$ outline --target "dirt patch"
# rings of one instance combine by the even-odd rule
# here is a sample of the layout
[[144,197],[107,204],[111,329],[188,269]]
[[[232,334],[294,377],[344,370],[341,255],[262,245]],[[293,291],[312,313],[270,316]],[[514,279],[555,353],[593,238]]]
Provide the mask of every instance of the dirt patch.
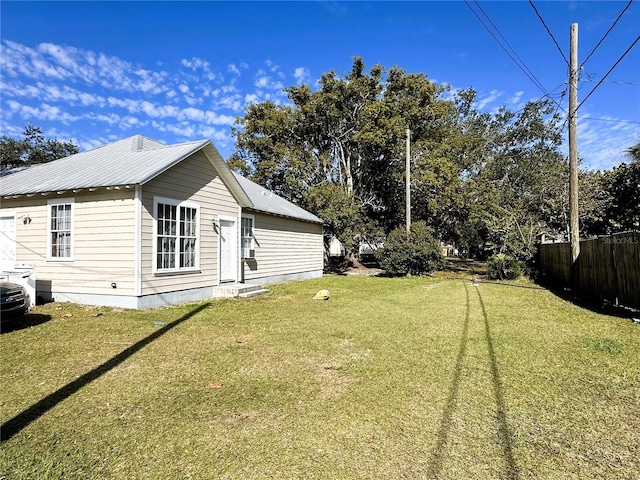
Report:
[[465,273],[472,275],[479,275],[483,276],[487,275],[487,267],[486,262],[471,259],[451,258],[446,258],[446,265],[444,269],[449,271]]
[[325,269],[325,273],[332,274],[356,276],[374,276],[382,274],[384,272],[373,258],[364,258],[360,260],[340,258],[334,258],[329,258],[329,263]]
[[378,267],[374,268],[370,268],[365,266],[357,266],[355,267],[351,267],[344,272],[346,275],[355,276],[375,276],[384,273],[384,271]]

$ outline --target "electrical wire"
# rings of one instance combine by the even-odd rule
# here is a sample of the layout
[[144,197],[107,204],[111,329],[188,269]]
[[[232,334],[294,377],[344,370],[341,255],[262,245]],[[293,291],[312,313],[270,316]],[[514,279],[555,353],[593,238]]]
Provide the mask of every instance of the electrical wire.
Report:
[[628,9],[632,5],[633,0],[629,0],[628,4],[626,6],[618,16],[612,25],[593,49],[587,56],[579,68],[583,68],[586,63],[606,38],[611,31],[615,26],[622,16]]
[[[640,83],[636,82],[615,81],[604,81],[600,83],[613,84],[625,85],[636,86],[640,86]],[[595,82],[595,80],[591,79],[584,80],[580,79],[581,82]]]
[[528,77],[543,91],[543,93],[547,94],[546,90],[531,71],[517,54],[513,48],[488,15],[481,6],[477,0],[474,0],[474,2],[479,9],[489,22],[498,34],[513,53],[518,60],[530,75],[532,75]]
[[607,77],[615,68],[620,62],[624,58],[640,39],[639,35],[635,40],[629,47],[622,55],[614,64],[604,76],[596,85],[586,96],[578,106],[577,105],[576,112],[581,106],[589,97],[604,81]]
[[551,38],[564,60],[568,67],[569,63],[569,62],[563,52],[555,38],[546,24],[544,20],[535,6],[532,0],[529,0],[529,3],[534,10],[539,19],[542,23],[546,30],[548,34]]
[[[501,34],[499,30],[479,4],[477,0],[474,0],[474,2],[482,13],[500,36],[513,53],[513,56],[491,30],[470,4],[468,0],[464,0],[466,5],[472,12],[485,29],[494,39],[508,56],[520,69],[544,94],[544,95],[557,104],[557,103],[545,89],[540,82],[519,57],[513,48],[509,44],[505,37]],[[519,60],[514,59],[514,54],[518,59]]]
[[582,120],[588,120],[599,121],[616,123],[631,124],[640,124],[640,121],[621,120],[611,119],[602,118],[584,117],[584,116],[579,118]]

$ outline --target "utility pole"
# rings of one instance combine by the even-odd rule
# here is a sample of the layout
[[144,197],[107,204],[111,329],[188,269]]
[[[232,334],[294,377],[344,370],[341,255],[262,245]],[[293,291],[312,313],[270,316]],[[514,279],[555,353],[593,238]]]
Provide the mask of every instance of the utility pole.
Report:
[[570,227],[571,260],[570,269],[572,286],[577,281],[577,261],[580,251],[579,226],[578,197],[578,154],[577,141],[578,71],[578,23],[571,24],[570,45],[569,99],[569,120],[568,124],[569,134],[569,155],[570,177],[569,193]]
[[406,130],[406,230],[408,234],[410,232],[411,220],[411,199],[410,176],[410,130],[408,127]]

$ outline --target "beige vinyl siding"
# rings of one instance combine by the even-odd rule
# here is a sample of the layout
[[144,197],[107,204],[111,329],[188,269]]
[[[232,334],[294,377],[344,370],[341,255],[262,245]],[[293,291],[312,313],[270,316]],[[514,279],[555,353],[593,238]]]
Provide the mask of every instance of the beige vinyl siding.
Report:
[[254,212],[250,212],[255,216],[254,235],[255,259],[243,261],[244,279],[247,282],[265,277],[282,276],[313,271],[323,271],[323,246],[322,225],[308,222]]
[[[134,294],[135,251],[135,210],[134,189],[111,190],[101,189],[95,192],[66,193],[61,195],[52,194],[45,196],[23,197],[13,200],[2,200],[2,210],[15,210],[17,218],[27,214],[32,222],[26,224],[19,218],[16,223],[16,261],[34,262],[38,289],[47,291],[92,294],[127,295]],[[73,239],[73,261],[47,260],[48,218],[49,202],[62,202],[74,198]],[[112,288],[111,283],[116,283],[117,288]]]
[[[212,287],[217,284],[218,262],[218,235],[213,226],[213,222],[220,215],[238,217],[239,208],[235,200],[221,181],[214,168],[204,154],[198,152],[165,172],[142,187],[143,206],[142,211],[142,260],[141,264],[142,286],[142,295],[154,294],[203,287]],[[180,201],[186,201],[199,205],[200,211],[199,239],[200,245],[200,268],[198,272],[187,272],[154,274],[154,196]]]

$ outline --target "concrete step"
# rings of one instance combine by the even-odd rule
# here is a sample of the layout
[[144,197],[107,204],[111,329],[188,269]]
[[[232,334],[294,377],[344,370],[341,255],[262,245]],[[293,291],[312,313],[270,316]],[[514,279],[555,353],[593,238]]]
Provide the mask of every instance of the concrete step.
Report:
[[265,289],[257,289],[259,290],[254,290],[242,293],[241,292],[238,296],[242,298],[252,298],[250,297],[261,295],[269,292],[271,290]]
[[258,284],[227,284],[213,288],[213,298],[228,298],[237,297],[248,298],[252,296],[263,294],[268,292],[268,290],[262,288],[262,286]]

